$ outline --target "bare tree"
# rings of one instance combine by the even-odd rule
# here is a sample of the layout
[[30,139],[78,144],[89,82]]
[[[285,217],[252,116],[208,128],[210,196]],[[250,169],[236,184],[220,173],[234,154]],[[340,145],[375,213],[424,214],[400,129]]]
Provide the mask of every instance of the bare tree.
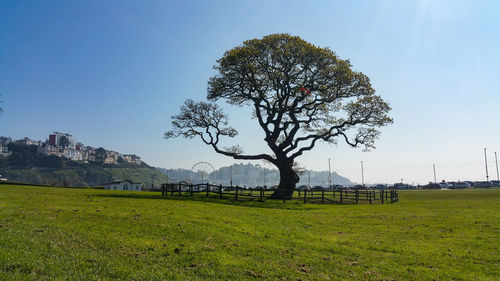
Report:
[[[294,189],[299,177],[294,168],[295,159],[313,148],[319,142],[336,143],[339,138],[354,147],[362,145],[367,149],[374,148],[374,142],[380,132],[375,128],[391,124],[392,120],[387,114],[391,108],[375,91],[371,86],[369,78],[362,73],[353,71],[349,61],[340,59],[328,48],[321,48],[313,45],[296,36],[285,34],[273,34],[262,38],[245,41],[242,45],[227,51],[214,67],[219,73],[209,79],[207,102],[195,102],[189,99],[185,101],[179,114],[171,117],[173,129],[165,133],[165,138],[183,136],[187,138],[200,137],[204,143],[211,146],[216,152],[236,159],[253,160],[265,160],[275,165],[280,171],[280,185],[272,197],[283,199],[291,198]],[[265,134],[264,140],[273,153],[269,154],[244,154],[240,146],[236,145],[230,148],[220,148],[220,137],[234,137],[238,132],[228,125],[228,117],[215,102],[220,100],[236,106],[250,106],[253,110],[253,115]]]

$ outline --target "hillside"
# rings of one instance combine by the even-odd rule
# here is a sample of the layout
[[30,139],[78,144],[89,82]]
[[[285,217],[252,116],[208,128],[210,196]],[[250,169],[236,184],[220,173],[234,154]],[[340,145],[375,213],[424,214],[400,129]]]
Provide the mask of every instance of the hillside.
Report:
[[168,178],[166,175],[155,169],[150,167],[71,167],[62,169],[44,168],[16,169],[3,170],[2,175],[10,181],[37,184],[44,184],[58,186],[81,186],[85,187],[90,186],[100,186],[102,183],[120,179],[128,179],[137,182],[144,183],[146,188],[150,188],[154,177],[155,188],[159,186],[159,184],[167,182]]
[[[213,184],[229,184],[230,178],[230,168],[232,171],[232,180],[234,185],[247,186],[252,186],[275,185],[279,183],[279,171],[275,169],[271,169],[265,168],[259,165],[247,164],[239,163],[241,164],[234,164],[229,167],[222,167],[210,173],[208,177]],[[173,181],[180,181],[180,180],[197,182],[202,180],[202,175],[200,172],[196,173],[190,170],[184,169],[159,169],[167,175]],[[310,181],[311,185],[328,185],[328,171],[308,171],[300,177],[300,181],[298,185],[307,185],[309,182],[309,177],[308,173],[310,172]],[[349,186],[354,184],[350,180],[332,171],[332,180],[333,184],[337,184]]]
[[37,184],[43,184],[59,186],[98,186],[105,182],[121,179],[127,179],[136,182],[144,183],[146,188],[150,188],[154,177],[155,187],[162,183],[167,182],[168,178],[165,174],[152,167],[144,163],[140,165],[127,163],[115,164],[107,164],[96,162],[84,163],[80,161],[74,161],[53,155],[44,155],[37,153],[37,148],[34,146],[11,146],[12,153],[9,157],[5,158],[0,157],[0,174],[9,181]]

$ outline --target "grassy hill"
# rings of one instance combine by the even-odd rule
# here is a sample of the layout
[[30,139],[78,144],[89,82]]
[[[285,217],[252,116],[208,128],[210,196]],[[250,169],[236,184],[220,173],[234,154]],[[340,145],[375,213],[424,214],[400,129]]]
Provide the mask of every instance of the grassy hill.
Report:
[[432,191],[400,191],[400,203],[383,205],[322,205],[275,201],[257,202],[238,202],[216,199],[162,198],[156,193],[0,185],[0,280],[256,280],[497,280],[500,275],[498,241],[500,226],[500,190]]
[[105,164],[101,162],[94,162],[84,163],[80,161],[74,161],[53,155],[44,155],[38,153],[38,147],[33,145],[25,145],[9,144],[9,148],[13,153],[8,157],[0,157],[0,173],[2,177],[14,182],[60,186],[98,186],[103,183],[119,179],[126,179],[138,182],[144,183],[146,187],[150,187],[154,177],[155,185],[167,182],[168,177],[163,173],[152,167],[144,163],[140,165],[127,163],[113,164]]
[[150,188],[154,176],[155,186],[157,187],[162,183],[167,182],[168,178],[165,174],[154,168],[148,167],[70,167],[61,169],[45,168],[17,169],[11,169],[3,171],[3,177],[5,177],[10,181],[14,181],[26,183],[43,184],[59,186],[67,185],[70,186],[81,186],[85,187],[92,186],[98,186],[103,183],[111,181],[115,179],[128,179],[137,182],[144,183],[146,187]]

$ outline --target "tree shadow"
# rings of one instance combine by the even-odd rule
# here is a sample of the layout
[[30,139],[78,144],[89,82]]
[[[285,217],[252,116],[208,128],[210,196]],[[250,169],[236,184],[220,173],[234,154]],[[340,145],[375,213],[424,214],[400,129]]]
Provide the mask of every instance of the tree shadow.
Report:
[[204,195],[197,195],[191,196],[187,195],[175,196],[161,196],[160,193],[147,192],[143,193],[113,194],[101,194],[91,195],[94,197],[120,198],[137,199],[141,199],[173,201],[186,201],[208,203],[228,205],[246,207],[291,210],[312,210],[321,209],[320,205],[314,204],[305,204],[301,201],[297,200],[286,200],[286,201],[274,199],[265,199],[264,201],[260,201],[256,198],[252,199],[241,199],[235,200],[234,197],[230,198],[226,197],[220,198],[214,195],[207,197]]

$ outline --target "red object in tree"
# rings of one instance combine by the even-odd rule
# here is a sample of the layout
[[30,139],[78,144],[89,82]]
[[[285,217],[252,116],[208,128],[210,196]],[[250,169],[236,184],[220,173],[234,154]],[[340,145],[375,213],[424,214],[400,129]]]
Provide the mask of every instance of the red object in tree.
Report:
[[310,95],[310,91],[311,92],[309,88],[307,88],[305,92]]
[[302,86],[299,90],[303,92],[306,91],[305,87]]

